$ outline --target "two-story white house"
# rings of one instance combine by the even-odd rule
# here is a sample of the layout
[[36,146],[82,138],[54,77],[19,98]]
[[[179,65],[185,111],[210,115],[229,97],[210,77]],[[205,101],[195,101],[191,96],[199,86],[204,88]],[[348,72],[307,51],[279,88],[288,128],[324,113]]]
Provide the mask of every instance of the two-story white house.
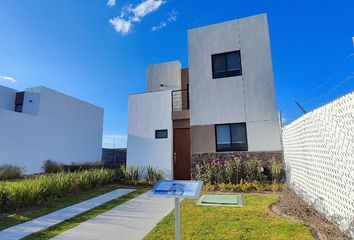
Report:
[[147,69],[147,93],[129,95],[128,125],[127,164],[143,167],[150,165],[165,171],[168,178],[183,179],[193,178],[195,166],[199,161],[226,160],[231,160],[237,157],[243,159],[257,159],[268,161],[272,158],[282,161],[282,152],[280,132],[280,123],[276,105],[272,64],[267,18],[265,14],[254,16],[213,25],[193,29],[188,31],[188,50],[189,68],[182,69],[179,61],[150,65]]
[[33,87],[20,92],[14,89],[0,86],[0,164],[10,164],[25,168],[24,169],[27,174],[42,172],[41,168],[44,161],[49,160],[65,163],[88,161],[97,161],[101,159],[102,138],[103,126],[103,109],[94,105],[87,103],[72,97],[45,87]]

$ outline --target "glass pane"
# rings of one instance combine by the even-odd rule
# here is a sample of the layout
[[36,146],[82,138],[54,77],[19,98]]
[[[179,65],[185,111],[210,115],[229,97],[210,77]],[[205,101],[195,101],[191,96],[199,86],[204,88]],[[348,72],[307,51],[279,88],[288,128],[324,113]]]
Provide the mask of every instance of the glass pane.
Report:
[[229,71],[233,71],[240,70],[241,66],[240,57],[240,53],[238,52],[234,52],[232,53],[228,53],[227,56],[227,70]]
[[213,72],[216,73],[226,72],[226,68],[225,55],[216,55],[212,56],[213,64],[212,62],[213,66]]
[[217,150],[226,150],[230,149],[231,145],[230,132],[230,126],[228,125],[218,125],[216,126],[217,142]]
[[240,123],[236,124],[232,124],[231,126],[232,138],[232,150],[239,151],[246,151],[248,150],[247,139],[247,135],[246,124],[244,123]]
[[165,128],[165,130],[156,130],[155,133],[155,138],[159,139],[160,138],[167,138],[168,136],[168,132]]
[[233,124],[231,125],[232,137],[232,142],[235,143],[246,143],[247,141],[246,124],[244,123],[241,123],[237,124]]

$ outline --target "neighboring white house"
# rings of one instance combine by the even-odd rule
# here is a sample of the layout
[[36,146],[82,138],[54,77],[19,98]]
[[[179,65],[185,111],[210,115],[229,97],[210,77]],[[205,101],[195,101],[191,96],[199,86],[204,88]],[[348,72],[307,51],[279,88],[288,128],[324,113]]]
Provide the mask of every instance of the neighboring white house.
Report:
[[276,105],[270,45],[267,19],[265,14],[254,16],[199,28],[188,31],[188,42],[189,68],[182,69],[179,61],[147,66],[147,93],[133,95],[129,95],[128,134],[128,140],[127,165],[137,165],[143,167],[149,165],[157,167],[165,171],[168,178],[183,179],[192,178],[196,164],[201,161],[210,161],[214,159],[226,160],[238,157],[242,159],[258,159],[267,161],[273,158],[281,162],[282,156],[282,150],[280,136],[280,123]]
[[42,163],[46,160],[53,160],[64,163],[87,161],[96,161],[101,159],[102,136],[103,126],[103,109],[94,105],[87,103],[64,94],[44,87],[39,87],[29,88],[22,92],[2,86],[0,86],[0,164],[10,164],[24,167],[25,173],[29,174],[34,173],[41,172]]

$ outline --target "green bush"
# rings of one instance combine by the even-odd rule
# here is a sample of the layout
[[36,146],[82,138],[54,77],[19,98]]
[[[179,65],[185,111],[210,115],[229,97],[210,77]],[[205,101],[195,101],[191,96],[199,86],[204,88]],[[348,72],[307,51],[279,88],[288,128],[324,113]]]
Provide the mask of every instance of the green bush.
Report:
[[[195,168],[194,178],[202,180],[205,182],[213,184],[219,184],[223,183],[228,184],[240,184],[242,179],[248,182],[252,182],[256,181],[261,182],[271,182],[273,181],[280,182],[284,180],[284,172],[283,165],[277,162],[273,159],[269,162],[259,160],[255,159],[242,161],[237,158],[236,158],[222,162],[218,160],[214,160],[210,162],[205,161],[196,165]],[[262,188],[262,185],[257,185],[257,188]]]
[[44,162],[42,167],[45,173],[58,173],[64,170],[63,165],[64,164],[61,164],[55,161],[51,160],[48,160],[44,161]]
[[50,175],[43,175],[27,179],[17,182],[0,182],[0,212],[6,212],[15,211],[23,207],[28,207],[40,204],[46,201],[53,199],[64,197],[64,196],[75,192],[87,190],[102,185],[112,183],[115,179],[115,173],[113,170],[105,169],[96,169],[92,170],[88,170],[79,172],[68,173],[62,172]]
[[23,169],[17,166],[9,165],[11,164],[5,164],[0,166],[0,180],[5,180],[18,179],[22,177],[22,173]]

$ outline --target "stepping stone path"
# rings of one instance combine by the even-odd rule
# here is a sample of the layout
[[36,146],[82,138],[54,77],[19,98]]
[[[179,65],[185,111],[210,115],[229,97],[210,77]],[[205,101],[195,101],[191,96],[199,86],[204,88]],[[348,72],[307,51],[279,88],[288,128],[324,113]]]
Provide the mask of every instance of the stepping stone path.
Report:
[[99,196],[82,202],[46,215],[24,223],[0,231],[0,240],[17,240],[44,229],[57,224],[89,210],[101,205],[107,202],[127,194],[136,190],[133,189],[118,189]]

